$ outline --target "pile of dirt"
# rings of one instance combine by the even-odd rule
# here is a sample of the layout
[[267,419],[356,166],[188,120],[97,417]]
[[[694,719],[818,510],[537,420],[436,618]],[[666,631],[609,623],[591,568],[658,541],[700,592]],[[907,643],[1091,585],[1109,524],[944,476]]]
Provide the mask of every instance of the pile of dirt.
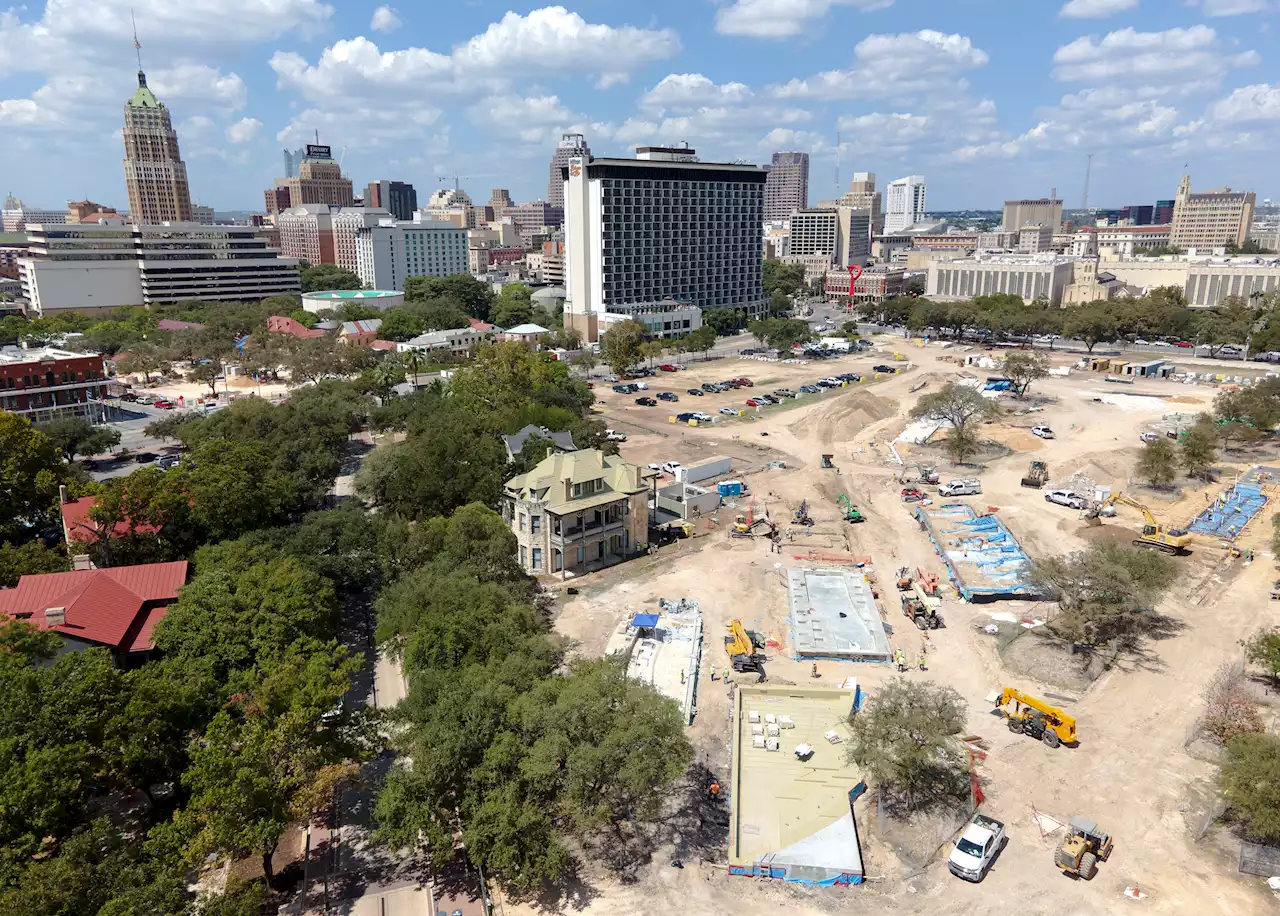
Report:
[[864,390],[844,392],[834,397],[819,410],[806,415],[788,427],[797,438],[816,434],[824,442],[847,441],[861,429],[878,422],[895,416],[899,405],[895,402]]

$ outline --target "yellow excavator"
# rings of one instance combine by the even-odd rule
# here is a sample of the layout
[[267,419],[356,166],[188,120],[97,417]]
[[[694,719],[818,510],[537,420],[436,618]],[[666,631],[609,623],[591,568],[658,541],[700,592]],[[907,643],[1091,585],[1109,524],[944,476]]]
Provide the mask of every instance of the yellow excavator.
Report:
[[1100,524],[1099,518],[1105,510],[1118,503],[1126,505],[1142,513],[1145,523],[1140,536],[1133,540],[1134,546],[1158,550],[1172,555],[1185,554],[1193,538],[1185,529],[1167,529],[1159,524],[1148,507],[1122,493],[1117,493],[1088,512],[1089,524]]
[[763,656],[757,653],[757,644],[745,628],[741,619],[732,619],[727,627],[728,633],[725,638],[725,647],[734,671],[759,671],[763,661]]
[[763,516],[756,518],[749,522],[745,514],[737,514],[733,525],[730,531],[730,536],[740,538],[753,537],[758,536],[755,529],[760,528],[766,529],[766,536],[771,538],[777,535],[777,526],[767,517]]
[[1009,687],[1005,687],[995,703],[996,707],[1005,718],[1010,731],[1038,739],[1052,749],[1063,743],[1071,744],[1077,741],[1076,720],[1072,716],[1040,699]]

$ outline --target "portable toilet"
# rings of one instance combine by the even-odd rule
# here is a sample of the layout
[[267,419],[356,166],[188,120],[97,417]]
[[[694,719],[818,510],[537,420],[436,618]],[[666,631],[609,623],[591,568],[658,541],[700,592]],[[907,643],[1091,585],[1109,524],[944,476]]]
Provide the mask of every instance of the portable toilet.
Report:
[[737,497],[742,495],[744,487],[742,481],[736,480],[718,482],[716,486],[718,494],[722,497]]

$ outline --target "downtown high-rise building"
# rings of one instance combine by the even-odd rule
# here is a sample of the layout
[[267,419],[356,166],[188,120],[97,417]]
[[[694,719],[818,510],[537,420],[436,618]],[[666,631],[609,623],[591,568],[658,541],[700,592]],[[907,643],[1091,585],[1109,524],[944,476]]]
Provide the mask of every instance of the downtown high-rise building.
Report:
[[130,220],[139,225],[167,222],[189,222],[193,217],[186,167],[180,155],[177,135],[172,125],[170,113],[147,86],[145,74],[141,69],[137,72],[138,88],[124,107],[123,139],[125,152],[124,165]]
[[1204,249],[1243,245],[1248,239],[1256,204],[1255,192],[1233,191],[1230,187],[1204,192],[1192,193],[1190,175],[1183,175],[1179,186],[1172,215],[1171,246],[1185,249]]
[[264,195],[267,213],[273,215],[285,209],[310,204],[328,204],[340,207],[350,207],[354,205],[353,182],[342,174],[340,163],[332,159],[330,146],[317,144],[307,144],[303,158],[297,165],[297,176],[276,179],[274,188],[267,190]]
[[841,198],[839,202],[842,206],[869,211],[872,219],[872,232],[878,235],[883,229],[883,212],[881,192],[876,189],[876,174],[871,172],[855,172],[848,191]]
[[784,151],[773,154],[765,189],[764,210],[764,220],[780,220],[789,218],[793,212],[808,208],[809,162],[809,153]]
[[926,184],[923,176],[914,175],[895,180],[888,185],[884,227],[885,234],[897,233],[916,223],[923,222],[925,215],[925,202]]
[[1002,230],[1008,232],[1017,232],[1027,225],[1048,227],[1054,234],[1061,230],[1063,202],[1055,196],[1046,198],[1010,200],[1004,202],[1002,221]]
[[381,180],[370,183],[365,190],[363,204],[367,208],[388,210],[397,220],[412,220],[414,211],[418,209],[416,191],[412,184],[399,181]]
[[283,150],[284,177],[288,178],[297,177],[298,173],[298,167],[305,156],[306,151],[305,147],[290,151],[288,148]]
[[[582,134],[567,133],[562,135],[549,166],[549,182],[546,203],[563,211],[565,204],[563,170],[572,158],[580,158],[590,160],[591,152]],[[500,215],[495,213],[495,219]]]
[[698,329],[703,311],[715,309],[739,310],[749,318],[759,317],[765,306],[760,250],[766,171],[754,165],[699,162],[692,148],[639,147],[636,159],[571,158],[560,176],[566,187],[565,232],[566,327],[575,327],[587,341],[595,341],[611,322],[633,317],[657,336],[672,336]]

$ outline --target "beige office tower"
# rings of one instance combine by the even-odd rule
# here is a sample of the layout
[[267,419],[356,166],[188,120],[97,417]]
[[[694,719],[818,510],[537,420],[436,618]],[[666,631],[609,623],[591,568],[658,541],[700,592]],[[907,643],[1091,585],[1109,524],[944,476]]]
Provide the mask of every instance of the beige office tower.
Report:
[[177,134],[172,125],[170,113],[163,103],[159,102],[147,86],[145,73],[138,70],[138,88],[124,107],[123,141],[125,149],[124,169],[131,222],[139,225],[166,222],[185,222],[193,220],[186,167],[180,156]]
[[1230,188],[1192,194],[1190,176],[1183,175],[1175,200],[1170,245],[1184,249],[1206,249],[1244,244],[1248,240],[1256,203],[1256,193],[1234,191]]
[[876,188],[876,174],[869,172],[855,172],[850,185],[850,189],[839,201],[841,205],[855,209],[869,211],[872,219],[872,232],[879,235],[883,230],[883,218],[882,195]]

